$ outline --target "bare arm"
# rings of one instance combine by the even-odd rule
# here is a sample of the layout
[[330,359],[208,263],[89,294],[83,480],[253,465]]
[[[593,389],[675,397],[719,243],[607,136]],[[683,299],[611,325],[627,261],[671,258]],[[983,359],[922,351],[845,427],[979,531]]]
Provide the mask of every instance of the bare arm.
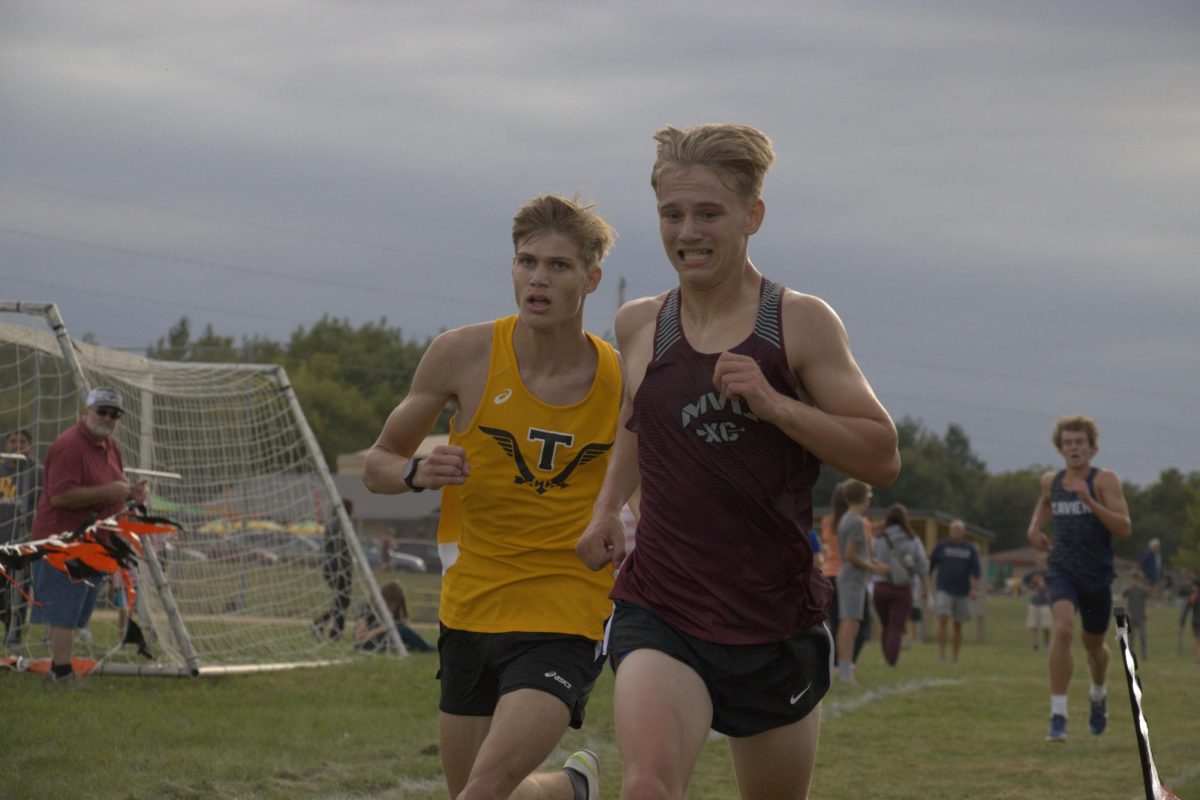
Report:
[[79,487],[54,495],[49,499],[53,508],[84,509],[109,506],[129,500],[137,502],[146,502],[146,481],[141,481],[132,484],[126,481],[115,481],[98,486]]
[[[391,412],[378,439],[367,454],[363,477],[366,488],[373,493],[396,494],[409,491],[403,479],[408,463],[448,402],[457,397],[462,377],[476,358],[478,331],[471,327],[447,332],[435,338],[423,356],[414,375],[409,395]],[[452,484],[462,484],[470,471],[462,447],[440,446],[419,464],[413,483],[420,488],[438,488]]]
[[884,563],[860,555],[859,550],[859,546],[857,541],[850,541],[847,546],[847,551],[845,560],[866,571],[881,575],[885,575],[890,573],[890,568]]
[[626,424],[632,416],[633,398],[644,374],[649,354],[649,342],[644,340],[647,335],[652,336],[657,303],[639,300],[622,307],[617,316],[616,329],[619,351],[630,356],[622,355],[622,402],[614,445],[607,468],[604,482],[594,504],[592,518],[576,545],[576,553],[590,569],[597,570],[610,563],[618,568],[626,556],[624,528],[620,515],[621,509],[640,485],[637,451],[637,435],[627,429]]
[[752,358],[728,353],[721,354],[714,376],[714,384],[725,396],[744,398],[759,418],[771,423],[830,466],[850,476],[876,486],[889,486],[899,474],[900,463],[895,426],[852,357],[844,325],[831,308],[818,298],[791,292],[784,297],[784,333],[790,364],[804,391],[811,396],[812,404],[780,394],[771,387]]
[[1041,479],[1041,493],[1032,515],[1027,532],[1027,538],[1031,545],[1040,551],[1050,551],[1050,541],[1042,529],[1052,516],[1049,501],[1050,486],[1053,479],[1053,472],[1046,472]]

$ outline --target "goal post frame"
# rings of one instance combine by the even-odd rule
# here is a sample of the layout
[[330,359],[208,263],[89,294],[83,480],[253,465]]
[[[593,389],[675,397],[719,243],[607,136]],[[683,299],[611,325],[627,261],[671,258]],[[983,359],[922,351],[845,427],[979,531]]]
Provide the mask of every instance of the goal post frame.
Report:
[[[270,377],[288,405],[296,430],[311,454],[313,471],[328,497],[357,571],[357,579],[363,583],[377,619],[384,626],[391,653],[404,658],[408,653],[379,587],[321,450],[284,368],[276,364],[207,364],[200,362],[187,362],[189,367],[252,372]],[[153,547],[144,547],[144,559],[156,593],[165,613],[183,665],[153,664],[145,665],[109,662],[106,657],[97,665],[96,674],[193,677],[207,675],[240,674],[344,663],[345,659],[322,659],[246,664],[204,665],[193,646],[187,623]],[[0,300],[0,314],[15,313],[40,317],[54,335],[79,397],[83,398],[92,387],[56,303]],[[141,465],[149,465],[154,444],[153,405],[154,391],[145,386],[139,390],[143,413],[140,417],[139,456]],[[129,610],[135,613],[143,606],[139,595],[138,608]],[[170,363],[147,358],[147,363]]]

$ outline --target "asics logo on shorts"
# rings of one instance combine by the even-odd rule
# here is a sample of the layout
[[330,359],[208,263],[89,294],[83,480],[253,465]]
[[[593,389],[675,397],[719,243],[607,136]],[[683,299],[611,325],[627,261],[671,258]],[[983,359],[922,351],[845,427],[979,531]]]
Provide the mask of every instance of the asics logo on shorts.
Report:
[[798,694],[791,696],[790,701],[790,705],[794,705],[811,689],[812,683],[810,680],[810,683]]
[[499,405],[504,403],[512,397],[512,389],[504,389],[504,390],[495,395],[493,399],[493,404]]
[[572,688],[572,684],[554,671],[548,671],[544,677],[551,678],[563,685],[568,689]]

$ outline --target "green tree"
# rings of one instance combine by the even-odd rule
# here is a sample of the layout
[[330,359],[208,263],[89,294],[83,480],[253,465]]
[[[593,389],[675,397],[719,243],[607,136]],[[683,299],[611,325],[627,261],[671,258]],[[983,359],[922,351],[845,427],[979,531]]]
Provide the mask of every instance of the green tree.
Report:
[[[284,367],[329,465],[334,466],[337,454],[367,448],[374,440],[390,411],[409,391],[413,373],[428,344],[406,339],[399,328],[389,327],[385,318],[356,328],[347,321],[326,316],[310,328],[298,327],[285,346],[263,337],[243,338],[239,347],[232,337],[220,336],[208,324],[199,338],[192,340],[191,323],[185,315],[146,351],[149,357],[164,360],[218,363],[276,363]],[[448,410],[440,419],[435,431],[447,431]]]
[[907,416],[896,422],[902,465],[900,476],[892,486],[877,492],[876,503],[884,506],[898,501],[909,507],[941,511],[969,519],[976,519],[980,491],[987,476],[986,465],[971,449],[969,438],[960,425],[949,424],[944,438],[929,430],[918,420]]
[[1048,468],[1035,466],[986,477],[980,492],[976,514],[974,521],[995,533],[997,538],[993,545],[993,550],[1003,550],[1028,545],[1027,532],[1032,513],[1040,495],[1040,477]]

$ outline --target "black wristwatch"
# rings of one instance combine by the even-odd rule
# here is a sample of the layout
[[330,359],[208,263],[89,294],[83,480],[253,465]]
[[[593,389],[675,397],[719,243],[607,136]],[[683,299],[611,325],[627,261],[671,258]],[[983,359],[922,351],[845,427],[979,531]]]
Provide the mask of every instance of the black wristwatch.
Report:
[[419,464],[424,458],[414,457],[408,463],[403,477],[403,481],[410,491],[416,493],[423,492],[426,487],[419,487],[415,485],[414,480]]

